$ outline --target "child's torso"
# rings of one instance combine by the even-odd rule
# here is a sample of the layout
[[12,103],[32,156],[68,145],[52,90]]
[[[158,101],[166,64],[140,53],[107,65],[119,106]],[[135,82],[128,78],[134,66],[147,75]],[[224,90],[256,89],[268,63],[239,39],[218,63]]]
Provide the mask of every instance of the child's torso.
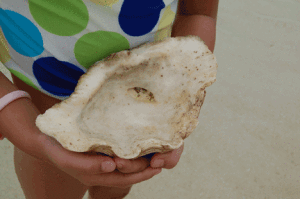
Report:
[[67,0],[0,0],[0,23],[2,31],[0,33],[1,45],[0,58],[2,63],[9,69],[11,73],[19,78],[28,85],[47,95],[61,100],[65,99],[73,92],[79,78],[92,64],[106,57],[112,53],[132,48],[144,43],[160,40],[171,35],[171,25],[174,20],[177,7],[177,0],[85,0],[72,0],[72,4]]

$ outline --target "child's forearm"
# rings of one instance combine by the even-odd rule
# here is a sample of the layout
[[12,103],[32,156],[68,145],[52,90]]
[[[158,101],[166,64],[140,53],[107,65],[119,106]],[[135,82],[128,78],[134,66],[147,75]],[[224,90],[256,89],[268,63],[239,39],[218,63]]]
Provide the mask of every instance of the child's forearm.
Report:
[[173,25],[171,37],[194,35],[199,36],[213,53],[214,50],[216,35],[216,20],[211,17],[206,16],[202,15],[179,15],[175,20]]
[[[21,98],[12,102],[5,107],[0,111],[0,133],[8,139],[13,142],[13,144],[23,151],[28,150],[27,152],[33,149],[35,146],[32,145],[33,141],[38,132],[33,130],[38,128],[35,125],[35,118],[39,115],[39,111],[31,101],[30,99],[26,98]],[[13,84],[0,72],[0,98],[11,92],[18,90],[18,88]]]

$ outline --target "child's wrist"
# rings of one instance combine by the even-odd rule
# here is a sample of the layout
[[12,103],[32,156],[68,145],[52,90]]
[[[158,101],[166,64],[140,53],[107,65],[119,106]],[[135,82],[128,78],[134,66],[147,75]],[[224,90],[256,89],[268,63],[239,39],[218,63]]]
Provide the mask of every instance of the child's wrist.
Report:
[[175,21],[174,22],[172,29],[171,37],[194,35],[199,36],[213,53],[214,50],[216,35],[216,20],[211,17],[206,16],[202,15],[179,15],[181,16],[177,16]]
[[38,129],[35,124],[35,120],[40,113],[39,111],[31,101],[30,99],[26,98],[21,98],[11,103],[3,109],[0,113],[0,128],[1,134],[14,144],[15,146],[24,151],[26,148],[31,147],[34,143],[34,137],[39,134],[37,131]]

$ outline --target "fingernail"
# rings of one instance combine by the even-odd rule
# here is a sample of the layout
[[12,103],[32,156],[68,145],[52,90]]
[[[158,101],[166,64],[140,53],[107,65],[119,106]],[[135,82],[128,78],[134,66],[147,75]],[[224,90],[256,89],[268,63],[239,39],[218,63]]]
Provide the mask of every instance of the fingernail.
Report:
[[155,160],[153,164],[153,167],[157,168],[158,167],[162,167],[164,164],[164,160],[160,159],[156,160]]
[[112,163],[108,161],[106,161],[101,164],[102,170],[106,172],[110,172],[112,169]]

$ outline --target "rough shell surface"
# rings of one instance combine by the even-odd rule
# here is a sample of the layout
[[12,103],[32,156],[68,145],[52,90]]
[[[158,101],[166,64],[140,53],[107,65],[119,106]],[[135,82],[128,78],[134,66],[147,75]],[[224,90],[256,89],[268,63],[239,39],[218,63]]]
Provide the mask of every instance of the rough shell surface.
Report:
[[216,58],[200,38],[195,36],[167,38],[162,41],[144,44],[136,48],[115,53],[104,59],[95,63],[79,80],[74,92],[69,98],[55,105],[36,118],[36,126],[44,133],[55,138],[65,148],[72,151],[81,152],[91,151],[104,153],[111,156],[116,156],[127,159],[136,158],[154,152],[166,152],[178,148],[183,144],[183,140],[191,134],[198,124],[198,118],[206,93],[204,89],[216,81],[217,65]]

